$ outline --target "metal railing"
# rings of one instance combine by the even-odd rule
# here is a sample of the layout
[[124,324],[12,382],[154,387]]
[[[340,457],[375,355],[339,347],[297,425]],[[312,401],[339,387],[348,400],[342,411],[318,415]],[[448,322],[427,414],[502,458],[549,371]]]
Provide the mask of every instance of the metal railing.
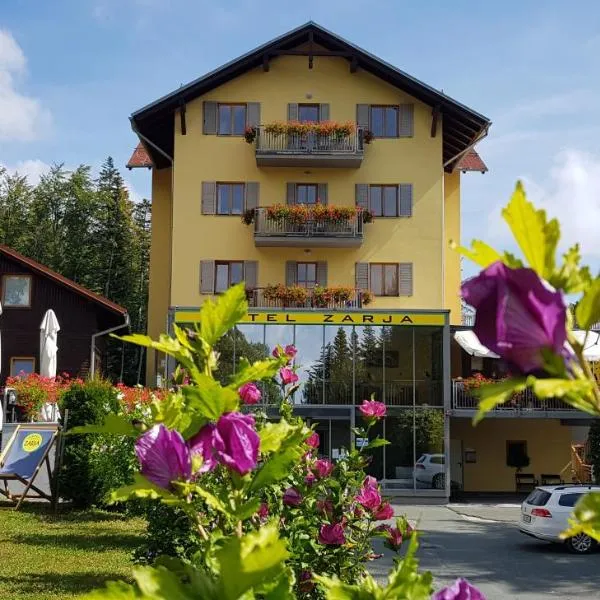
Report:
[[354,289],[352,294],[348,300],[340,300],[332,299],[324,302],[322,298],[316,298],[312,290],[307,288],[308,296],[306,301],[288,301],[277,298],[265,297],[265,288],[255,288],[249,291],[248,303],[250,307],[257,308],[291,308],[341,310],[363,308],[363,290],[358,289]]
[[[476,315],[475,312],[463,312],[461,320],[461,324],[464,326],[468,326],[472,327],[475,323],[475,319]],[[590,330],[596,331],[600,331],[600,321],[595,323],[590,326]]]
[[334,221],[319,221],[311,219],[299,223],[288,217],[276,218],[270,217],[267,208],[256,208],[254,217],[255,237],[306,237],[363,238],[363,221],[361,211],[357,211],[355,215],[347,218],[341,218]]
[[329,155],[333,154],[350,155],[362,154],[364,148],[363,131],[360,127],[351,135],[342,135],[334,133],[328,134],[319,134],[315,133],[299,134],[279,133],[267,131],[264,125],[256,129],[256,154],[322,154]]
[[[529,387],[527,389],[514,395],[509,401],[494,408],[494,412],[524,412],[571,411],[577,412],[576,409],[558,399],[554,398],[543,400],[537,397]],[[464,386],[464,382],[460,380],[454,380],[452,383],[452,408],[459,410],[463,409],[468,410],[477,410],[479,400]]]

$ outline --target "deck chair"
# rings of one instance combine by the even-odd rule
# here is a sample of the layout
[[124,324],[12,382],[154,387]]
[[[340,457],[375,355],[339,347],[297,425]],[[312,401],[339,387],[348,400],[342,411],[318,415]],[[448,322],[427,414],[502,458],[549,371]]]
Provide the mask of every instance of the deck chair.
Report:
[[[49,457],[49,453],[57,438],[58,432],[57,424],[22,424],[17,426],[13,434],[0,455],[0,479],[4,484],[4,489],[0,488],[0,493],[9,500],[16,503],[15,510],[18,510],[24,498],[41,498],[52,502],[52,495],[47,494],[34,484],[36,478],[43,464],[46,464],[50,486],[52,491],[52,472]],[[13,494],[8,487],[8,481],[15,481],[23,484],[25,490],[20,494]],[[30,494],[32,489],[37,495]]]

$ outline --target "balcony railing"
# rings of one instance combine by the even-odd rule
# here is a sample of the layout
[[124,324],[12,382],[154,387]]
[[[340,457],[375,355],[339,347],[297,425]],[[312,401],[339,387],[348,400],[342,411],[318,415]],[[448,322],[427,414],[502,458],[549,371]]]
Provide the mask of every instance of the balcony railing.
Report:
[[[475,312],[463,312],[461,322],[462,325],[472,327],[475,323],[475,318],[476,316]],[[595,323],[590,326],[590,330],[595,331],[600,331],[600,321]]]
[[308,309],[331,310],[344,310],[361,308],[364,306],[363,299],[364,291],[356,288],[349,299],[342,301],[332,299],[324,302],[321,298],[317,299],[312,292],[308,290],[308,297],[305,302],[293,301],[285,301],[281,299],[275,299],[265,294],[265,288],[256,288],[248,292],[249,297],[248,300],[249,306],[255,308],[287,308]]
[[256,138],[256,160],[258,166],[310,166],[356,168],[361,165],[364,151],[364,142],[363,131],[360,127],[353,133],[349,135],[340,135],[339,133],[323,134],[312,133],[298,134],[283,133],[267,131],[265,126],[257,127]]
[[[495,407],[493,412],[510,414],[511,413],[539,413],[553,411],[567,411],[578,412],[576,409],[558,399],[553,398],[544,400],[540,399],[534,394],[530,388],[528,388],[522,392],[515,394],[513,398],[504,404]],[[452,382],[452,408],[456,410],[477,410],[479,400],[465,388],[463,381],[456,380]]]
[[299,223],[289,218],[271,218],[266,208],[259,208],[255,210],[254,223],[255,246],[270,246],[303,247],[309,245],[313,247],[357,247],[362,244],[363,236],[363,223],[362,212],[357,211],[355,215],[347,218],[341,218],[334,221],[318,221],[309,219],[303,222]]

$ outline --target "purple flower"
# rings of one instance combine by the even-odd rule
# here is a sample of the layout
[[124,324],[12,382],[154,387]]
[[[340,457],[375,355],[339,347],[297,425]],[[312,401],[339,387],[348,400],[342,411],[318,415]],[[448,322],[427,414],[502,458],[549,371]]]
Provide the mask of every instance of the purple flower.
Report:
[[282,383],[285,385],[292,384],[297,382],[299,378],[297,374],[293,370],[288,367],[283,367],[285,368],[280,369],[279,375],[280,375]]
[[333,465],[330,460],[326,459],[319,459],[314,462],[313,468],[313,472],[321,479],[329,476],[333,470]]
[[293,360],[297,353],[297,349],[295,346],[290,344],[285,346],[285,349],[278,345],[274,348],[272,352],[272,357],[279,358],[286,357],[289,364]]
[[468,581],[460,577],[451,587],[447,587],[434,594],[431,600],[485,600],[485,596],[475,587],[471,585]]
[[533,270],[526,268],[512,269],[497,261],[485,269],[477,276],[464,283],[462,287],[462,295],[466,302],[475,308],[477,312],[474,331],[481,343],[499,355],[518,371],[525,374],[542,370],[544,365],[542,350],[548,350],[558,355],[563,354],[566,337],[566,306],[561,292],[549,290]]
[[320,439],[318,433],[314,432],[305,440],[306,444],[312,448],[318,448],[320,443]]
[[375,420],[378,420],[386,415],[386,407],[384,403],[373,400],[365,400],[364,399],[359,409],[364,418]]
[[302,496],[298,490],[292,487],[286,489],[283,495],[283,503],[289,506],[297,506],[301,504],[302,500]]
[[370,510],[373,510],[379,507],[382,501],[380,493],[376,487],[367,486],[363,486],[358,494],[356,495],[355,500],[364,507]]
[[316,506],[317,512],[323,513],[329,517],[333,514],[333,504],[331,500],[325,499],[325,500],[321,499],[316,501]]
[[211,470],[216,466],[217,462],[243,475],[254,469],[257,463],[260,440],[255,428],[255,421],[253,415],[245,415],[238,412],[232,412],[221,415],[216,425],[212,424],[205,425],[196,436],[189,441],[192,453],[200,453],[205,461],[200,472]]
[[191,458],[189,450],[181,434],[177,431],[167,429],[163,424],[155,425],[141,436],[135,443],[135,451],[141,466],[141,473],[149,480],[162,488],[169,489],[174,480],[188,480],[191,476]]
[[257,515],[261,521],[262,521],[266,520],[269,514],[269,509],[268,505],[264,502],[262,503],[261,503],[257,512]]
[[377,520],[386,520],[391,518],[395,515],[392,507],[389,502],[385,502],[380,505],[373,513],[373,517]]
[[385,545],[389,548],[395,551],[399,550],[402,544],[403,538],[401,531],[397,528],[388,527],[386,530],[386,534]]
[[321,526],[319,533],[318,539],[321,544],[328,545],[340,545],[344,544],[346,540],[343,525],[339,522],[334,524],[325,524]]
[[372,476],[366,476],[364,481],[363,482],[363,488],[369,487],[374,488],[378,490],[379,486],[377,480]]
[[312,486],[316,480],[316,476],[311,472],[309,472],[305,477],[304,479],[305,483],[308,487]]
[[260,401],[261,397],[261,392],[257,386],[253,383],[247,383],[239,388],[238,392],[242,400],[245,404],[250,405],[256,404]]

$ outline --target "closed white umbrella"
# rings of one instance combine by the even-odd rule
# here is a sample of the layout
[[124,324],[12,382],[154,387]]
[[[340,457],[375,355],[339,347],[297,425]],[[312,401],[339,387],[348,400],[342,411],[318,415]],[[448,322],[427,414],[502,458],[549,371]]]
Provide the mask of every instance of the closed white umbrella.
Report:
[[[48,377],[56,377],[57,367],[57,356],[58,346],[57,341],[60,328],[57,318],[53,310],[50,309],[46,311],[40,326],[40,367],[39,372],[41,376]],[[46,403],[42,406],[41,413],[41,421],[56,421],[58,412],[55,404]]]

